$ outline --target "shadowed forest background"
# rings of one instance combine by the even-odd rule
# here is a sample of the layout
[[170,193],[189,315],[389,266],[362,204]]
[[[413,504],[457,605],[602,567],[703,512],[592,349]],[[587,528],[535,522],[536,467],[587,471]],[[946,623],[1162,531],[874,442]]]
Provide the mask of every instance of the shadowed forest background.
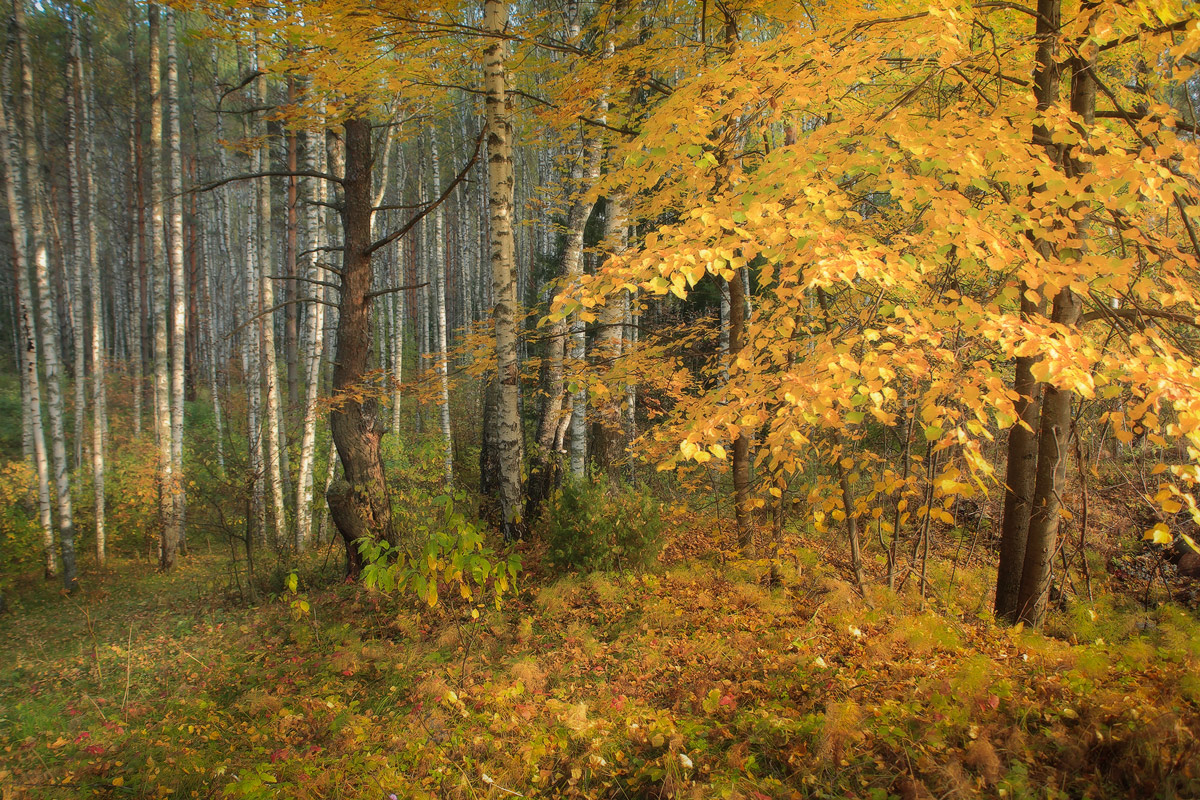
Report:
[[3,2],[0,127],[0,797],[471,798],[1200,797],[1200,507],[1200,146],[1200,19],[1186,1],[917,2],[365,0]]

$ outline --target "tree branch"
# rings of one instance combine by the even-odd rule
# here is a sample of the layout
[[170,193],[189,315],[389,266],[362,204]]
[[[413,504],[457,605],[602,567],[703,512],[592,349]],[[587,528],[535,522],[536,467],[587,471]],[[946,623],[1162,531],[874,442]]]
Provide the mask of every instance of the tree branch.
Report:
[[327,173],[305,170],[274,170],[262,172],[243,174],[229,177],[187,189],[184,193],[197,193],[210,191],[230,183],[245,180],[249,180],[266,177],[311,177],[330,181],[338,184],[342,184],[342,179]]
[[372,244],[366,249],[366,255],[370,255],[379,249],[402,237],[414,227],[422,218],[442,204],[464,179],[477,160],[488,128],[483,126],[477,138],[471,157],[463,168],[449,184],[439,197],[425,208],[418,212],[403,226],[397,230]]
[[406,285],[371,291],[365,295],[365,299],[369,299],[406,290],[422,288],[430,285],[429,281],[418,284]]

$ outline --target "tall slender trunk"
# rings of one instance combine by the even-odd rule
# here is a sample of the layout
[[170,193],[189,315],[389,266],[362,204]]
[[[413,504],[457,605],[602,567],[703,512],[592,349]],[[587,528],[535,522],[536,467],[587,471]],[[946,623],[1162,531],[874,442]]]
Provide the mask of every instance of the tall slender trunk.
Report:
[[183,447],[186,349],[187,290],[184,266],[184,234],[182,200],[180,193],[183,175],[175,14],[168,5],[162,10],[165,15],[168,147],[169,155],[166,189],[170,198],[169,204],[170,228],[168,260],[170,273],[169,320],[171,335],[170,440],[171,473],[174,479],[171,485],[172,525],[179,546],[185,546],[186,535],[184,526],[186,501],[182,451]]
[[331,483],[326,495],[332,517],[346,545],[349,575],[357,577],[363,562],[355,541],[365,537],[397,542],[379,442],[385,430],[376,398],[371,393],[361,394],[369,368],[369,350],[371,339],[371,183],[371,125],[365,118],[351,118],[344,122],[345,162],[342,214],[344,238],[340,305],[333,376],[333,407],[330,418],[335,444],[346,476]]
[[131,88],[129,147],[129,220],[130,252],[129,267],[131,277],[130,348],[133,364],[132,386],[133,390],[133,424],[135,438],[142,436],[144,384],[144,349],[143,342],[144,318],[142,313],[141,222],[143,211],[141,202],[140,157],[140,137],[138,75],[136,52],[136,34],[138,23],[137,0],[129,0],[127,42],[129,78]]
[[[305,382],[304,416],[297,484],[297,550],[302,552],[312,544],[313,475],[316,438],[317,404],[320,379],[320,366],[323,344],[324,304],[315,301],[308,309],[304,356]],[[308,204],[305,211],[306,243],[308,248],[307,271],[310,280],[325,280],[324,272],[319,265],[323,243],[320,203],[324,195],[324,184],[318,179],[307,179]],[[306,144],[306,169],[313,171],[320,171],[319,154],[324,148],[324,132],[309,132]],[[319,299],[321,286],[310,283],[311,289]]]
[[84,300],[84,262],[86,258],[83,199],[79,109],[81,87],[77,79],[80,69],[81,49],[76,8],[67,12],[66,20],[70,38],[67,61],[67,78],[65,87],[67,127],[66,147],[67,153],[67,183],[71,245],[70,255],[66,260],[69,265],[70,313],[73,347],[74,435],[73,437],[74,463],[77,468],[82,467],[86,404],[86,330]]
[[[400,430],[404,348],[404,335],[406,324],[406,311],[408,291],[397,292],[394,328],[395,328],[395,340],[393,344],[391,369],[393,389],[392,394],[392,419],[391,430],[393,434],[398,436]],[[406,284],[405,251],[403,244],[396,248],[397,268],[397,286]]]
[[[273,242],[271,185],[268,177],[257,179],[258,229],[257,243],[259,254],[260,299],[263,316],[259,318],[265,403],[262,423],[265,434],[267,479],[270,488],[274,523],[274,541],[277,548],[288,544],[281,458],[281,416],[274,319]],[[255,154],[255,172],[270,171],[270,153],[265,120],[259,120],[256,131],[262,143]],[[256,97],[259,105],[265,105],[268,99],[263,77],[259,76]],[[260,65],[258,52],[253,66]]]
[[163,146],[162,76],[160,61],[159,28],[160,7],[155,3],[149,3],[149,61],[151,120],[149,157],[150,165],[150,260],[153,290],[155,426],[159,460],[161,538],[160,543],[160,567],[166,571],[173,567],[179,548],[179,532],[176,526],[174,461],[171,444],[171,436],[168,294],[168,257],[163,239],[165,219],[162,158]]
[[[432,274],[435,295],[438,351],[437,370],[440,386],[440,419],[443,442],[443,482],[448,491],[453,488],[453,450],[450,411],[446,300],[446,264],[444,244],[445,239],[444,210],[440,203],[435,210],[434,257],[432,267]],[[440,163],[436,132],[431,138],[431,156],[434,189],[441,186]]]
[[17,152],[17,139],[3,102],[0,98],[0,156],[4,165],[3,188],[13,238],[13,261],[16,289],[16,312],[20,370],[26,416],[29,422],[32,458],[37,478],[38,512],[41,531],[44,574],[48,580],[58,575],[49,485],[49,469],[43,424],[38,366],[37,334],[33,306],[32,288],[29,279],[27,214],[21,200],[25,183]]
[[50,283],[50,267],[42,210],[39,199],[42,187],[37,136],[34,125],[33,70],[24,11],[24,0],[14,0],[14,23],[21,60],[21,107],[20,122],[23,130],[26,186],[29,204],[29,229],[34,258],[35,282],[41,319],[40,334],[48,397],[52,456],[64,586],[72,593],[77,587],[73,515],[65,438],[59,342]]
[[508,24],[508,5],[502,0],[484,0],[484,31],[493,37],[484,57],[485,99],[489,161],[490,255],[494,304],[495,347],[499,388],[497,423],[500,472],[500,496],[505,538],[519,537],[523,528],[521,501],[522,497],[522,437],[519,410],[519,384],[517,302],[514,268],[512,135],[506,73],[506,43],[502,36]]
[[[289,405],[294,408],[299,405],[299,374],[301,368],[299,364],[299,306],[296,302],[298,295],[297,273],[298,269],[298,221],[299,177],[293,174],[287,178],[285,258],[285,273],[288,279],[285,283],[285,355]],[[287,169],[292,173],[298,170],[298,134],[292,129],[286,136]],[[289,77],[287,84],[287,98],[289,103],[294,103],[298,97],[295,77]]]
[[107,430],[106,365],[105,330],[96,216],[97,200],[94,158],[94,132],[90,85],[81,55],[77,53],[75,61],[78,70],[77,79],[79,88],[83,149],[83,179],[82,208],[86,222],[87,253],[89,294],[92,410],[91,450],[97,563],[103,567],[106,559],[105,470],[105,447]]

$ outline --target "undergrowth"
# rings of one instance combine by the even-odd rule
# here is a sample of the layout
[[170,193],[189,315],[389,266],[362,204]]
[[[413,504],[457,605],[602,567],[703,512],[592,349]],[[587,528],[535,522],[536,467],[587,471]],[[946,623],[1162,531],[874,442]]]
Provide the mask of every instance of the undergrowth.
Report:
[[769,586],[766,571],[751,562],[688,562],[640,574],[598,571],[529,586],[498,609],[463,606],[451,610],[344,585],[309,582],[321,570],[314,555],[278,597],[252,609],[223,603],[220,560],[194,556],[176,576],[142,577],[133,568],[111,572],[99,589],[72,602],[49,596],[0,621],[0,793],[4,797],[471,798],[494,797],[686,798],[888,797],[1187,797],[1200,795],[1200,755],[1193,734],[1200,719],[1200,630],[1193,615],[1169,604],[1151,612],[1107,600],[1055,616],[1055,636],[997,628],[977,605],[975,579],[959,571],[957,592],[923,602],[911,588],[898,595],[873,586],[870,609],[839,576],[803,559]]

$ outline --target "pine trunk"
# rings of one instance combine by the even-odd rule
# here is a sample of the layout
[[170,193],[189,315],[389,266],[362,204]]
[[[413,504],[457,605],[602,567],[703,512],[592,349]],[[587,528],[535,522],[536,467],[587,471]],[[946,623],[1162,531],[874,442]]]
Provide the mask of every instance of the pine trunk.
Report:
[[394,545],[397,540],[392,521],[390,502],[380,448],[384,427],[376,397],[364,385],[370,367],[371,317],[371,218],[372,214],[371,127],[367,120],[353,117],[344,123],[346,156],[343,184],[344,201],[342,211],[344,238],[341,293],[333,376],[333,407],[330,426],[345,475],[331,484],[326,494],[333,520],[345,542],[349,575],[356,578],[363,564],[356,542],[361,538],[382,539]]

